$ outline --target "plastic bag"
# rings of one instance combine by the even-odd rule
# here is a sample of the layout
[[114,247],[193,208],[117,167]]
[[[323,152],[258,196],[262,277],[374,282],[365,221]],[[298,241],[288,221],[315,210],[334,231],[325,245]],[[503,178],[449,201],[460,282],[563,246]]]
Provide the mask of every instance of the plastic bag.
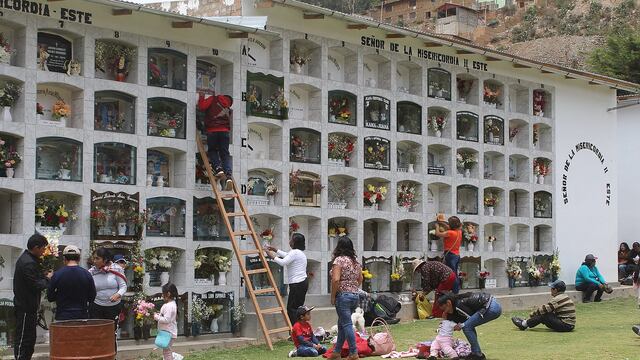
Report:
[[175,352],[172,353],[173,360],[183,360],[184,358],[184,356]]
[[418,295],[415,300],[419,320],[423,320],[431,316],[432,312],[432,305],[425,295],[421,294],[423,293],[418,293]]

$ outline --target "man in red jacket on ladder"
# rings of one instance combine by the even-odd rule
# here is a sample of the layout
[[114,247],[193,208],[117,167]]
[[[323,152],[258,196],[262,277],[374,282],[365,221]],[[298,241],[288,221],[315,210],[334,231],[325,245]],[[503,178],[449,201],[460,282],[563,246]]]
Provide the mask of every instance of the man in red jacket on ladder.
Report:
[[231,121],[233,114],[231,107],[233,104],[233,99],[227,95],[215,95],[205,98],[204,93],[200,93],[198,103],[198,110],[205,112],[204,126],[204,130],[207,136],[207,154],[212,164],[212,168],[215,176],[221,179],[224,183],[223,189],[229,192],[232,188],[232,160],[229,152]]

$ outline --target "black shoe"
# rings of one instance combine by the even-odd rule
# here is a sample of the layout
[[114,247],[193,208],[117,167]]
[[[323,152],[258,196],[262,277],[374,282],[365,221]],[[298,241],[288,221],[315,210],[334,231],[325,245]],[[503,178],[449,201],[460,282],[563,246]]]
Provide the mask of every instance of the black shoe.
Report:
[[587,299],[583,298],[582,301],[582,303],[588,303],[592,302],[590,299],[586,298]]
[[635,334],[639,336],[640,336],[640,327],[639,325],[636,325],[632,326],[632,329]]
[[528,328],[522,325],[523,319],[522,319],[518,317],[512,317],[511,319],[514,325],[518,327],[519,329],[523,331],[527,329]]
[[594,302],[600,302],[603,300],[601,298],[597,298],[592,301]]

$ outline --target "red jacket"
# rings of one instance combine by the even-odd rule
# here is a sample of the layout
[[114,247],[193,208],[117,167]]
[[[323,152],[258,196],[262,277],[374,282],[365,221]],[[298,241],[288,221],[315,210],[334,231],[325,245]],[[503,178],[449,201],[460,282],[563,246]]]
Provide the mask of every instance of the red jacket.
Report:
[[231,107],[233,103],[233,99],[229,96],[223,95],[212,96],[206,99],[201,95],[198,101],[198,110],[205,112],[204,124],[207,133],[220,132],[229,132],[231,128],[231,120],[233,116],[233,111]]

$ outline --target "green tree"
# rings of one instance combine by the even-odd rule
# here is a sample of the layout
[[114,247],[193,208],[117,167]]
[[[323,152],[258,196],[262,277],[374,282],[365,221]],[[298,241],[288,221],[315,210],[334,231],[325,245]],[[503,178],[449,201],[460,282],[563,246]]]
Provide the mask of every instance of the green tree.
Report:
[[605,45],[594,50],[590,55],[588,62],[592,71],[605,75],[625,80],[636,83],[640,83],[640,31],[636,30],[626,29],[626,31],[620,31],[611,33],[608,37]]

